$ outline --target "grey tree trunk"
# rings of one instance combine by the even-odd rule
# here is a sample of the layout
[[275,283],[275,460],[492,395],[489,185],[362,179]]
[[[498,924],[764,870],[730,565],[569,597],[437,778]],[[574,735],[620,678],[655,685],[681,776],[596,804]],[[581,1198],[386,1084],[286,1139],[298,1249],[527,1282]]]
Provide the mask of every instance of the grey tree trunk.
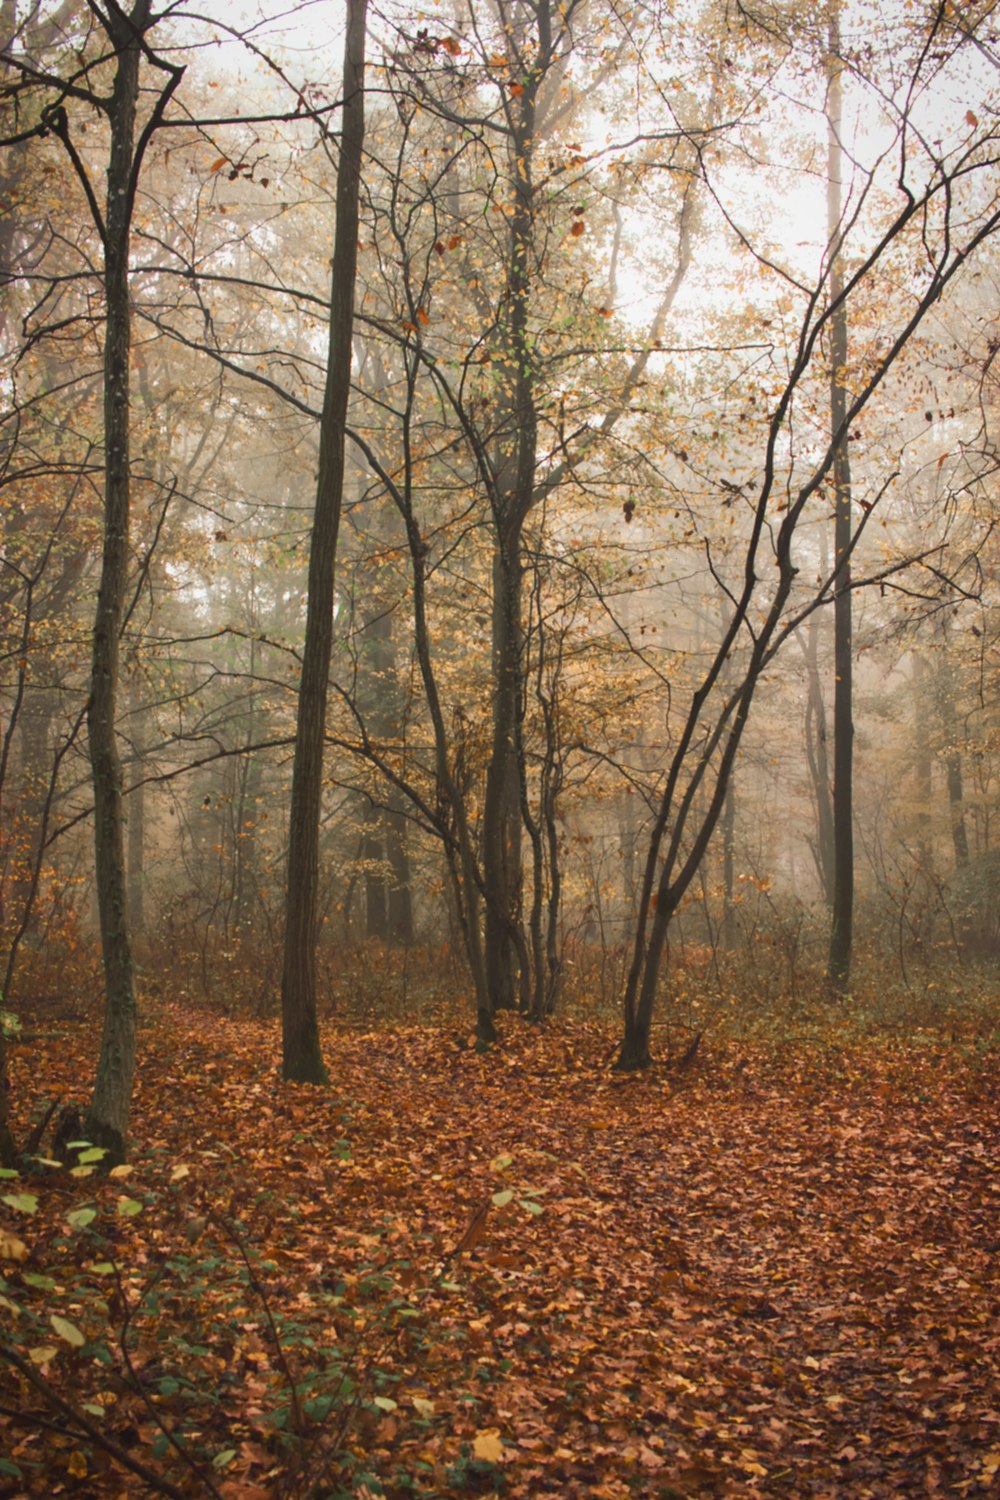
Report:
[[336,221],[330,299],[330,326],[316,499],[310,552],[306,633],[300,682],[289,828],[289,844],[282,984],[282,1017],[283,1077],[312,1084],[328,1081],[320,1045],[316,1000],[316,955],[318,931],[319,836],[323,767],[323,754],[334,611],[334,572],[344,486],[346,416],[351,384],[353,313],[359,214],[359,194],[364,134],[364,79],[367,0],[348,0],[344,66],[342,134],[337,177]]

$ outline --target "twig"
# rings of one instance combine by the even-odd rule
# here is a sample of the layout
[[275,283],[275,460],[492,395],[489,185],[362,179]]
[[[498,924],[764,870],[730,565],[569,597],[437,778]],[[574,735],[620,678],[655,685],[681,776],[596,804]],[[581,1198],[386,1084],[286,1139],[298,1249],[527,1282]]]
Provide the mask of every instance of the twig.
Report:
[[[142,1401],[156,1426],[180,1458],[217,1500],[222,1500],[221,1494],[211,1477],[193,1457],[171,1428],[167,1427],[136,1371],[127,1344],[127,1338],[133,1319],[133,1310],[130,1306],[120,1268],[115,1264],[114,1271],[117,1291],[122,1311],[122,1323],[118,1342],[123,1362],[132,1388]],[[147,1284],[137,1302],[134,1311],[138,1311],[145,1299],[164,1277],[167,1269],[163,1265]]]
[[297,1436],[303,1436],[305,1429],[305,1420],[295,1381],[277,1329],[266,1292],[255,1271],[244,1243],[234,1225],[221,1219],[218,1215],[213,1213],[209,1217],[222,1228],[235,1245],[246,1267],[251,1288],[258,1298],[264,1311],[280,1369],[288,1385],[293,1426]]
[[131,1455],[116,1442],[104,1433],[78,1409],[54,1390],[42,1376],[8,1344],[0,1342],[0,1357],[12,1365],[43,1397],[49,1405],[69,1418],[99,1447],[125,1468],[140,1477],[154,1490],[175,1500],[187,1500],[182,1491],[165,1478]]

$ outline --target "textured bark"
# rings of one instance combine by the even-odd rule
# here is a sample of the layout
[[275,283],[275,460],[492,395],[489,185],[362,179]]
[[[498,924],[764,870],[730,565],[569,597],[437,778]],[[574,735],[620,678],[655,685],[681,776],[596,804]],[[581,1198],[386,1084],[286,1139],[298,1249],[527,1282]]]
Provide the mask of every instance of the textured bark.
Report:
[[805,728],[806,758],[816,813],[816,841],[813,849],[825,903],[832,909],[835,890],[835,852],[833,799],[830,775],[827,716],[819,668],[818,642],[819,626],[815,615],[809,623],[804,647],[808,682]]
[[848,328],[843,289],[837,241],[841,233],[843,153],[841,143],[842,115],[839,10],[839,0],[831,0],[829,31],[828,144],[828,223],[831,246],[830,298],[834,304],[830,325],[831,363],[830,391],[831,435],[835,448],[833,471],[835,494],[834,658],[835,662],[833,786],[833,907],[828,978],[835,991],[844,992],[849,984],[853,941],[854,870],[853,823],[853,661],[851,576],[852,496],[847,409]]
[[136,1015],[133,964],[128,918],[121,765],[117,743],[117,710],[119,679],[119,645],[128,581],[130,513],[129,396],[131,323],[128,277],[135,141],[142,31],[148,23],[149,0],[139,0],[128,19],[112,11],[111,34],[118,55],[110,112],[111,137],[107,184],[104,276],[106,307],[104,362],[104,413],[105,475],[103,552],[93,639],[92,674],[87,721],[93,785],[96,881],[105,983],[105,1018],[94,1088],[85,1123],[86,1133],[116,1161],[124,1158],[135,1063]]
[[337,178],[336,222],[330,298],[330,327],[316,497],[310,552],[306,631],[299,695],[289,828],[289,845],[282,985],[283,1077],[300,1082],[322,1083],[328,1080],[320,1045],[316,1000],[316,954],[318,933],[319,838],[327,700],[332,643],[335,564],[344,486],[345,427],[351,380],[354,287],[356,276],[360,181],[364,132],[364,79],[367,0],[348,0],[344,68],[342,136]]
[[132,787],[127,800],[128,919],[130,935],[135,940],[144,929],[145,862],[145,826],[146,790],[143,781],[145,766],[145,741],[143,725],[143,710],[137,679],[133,678],[130,693],[131,736],[133,749]]

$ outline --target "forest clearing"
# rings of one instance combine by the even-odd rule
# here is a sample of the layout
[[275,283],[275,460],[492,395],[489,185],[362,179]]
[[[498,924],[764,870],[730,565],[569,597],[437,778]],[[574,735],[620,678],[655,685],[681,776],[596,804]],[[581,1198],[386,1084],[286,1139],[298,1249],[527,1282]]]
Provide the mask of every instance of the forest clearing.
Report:
[[[327,1038],[333,1083],[327,1090],[279,1082],[276,1025],[156,1002],[142,1022],[133,1161],[109,1177],[38,1166],[25,1183],[38,1208],[4,1218],[27,1248],[24,1260],[1,1238],[5,1340],[23,1363],[0,1374],[0,1495],[13,1495],[358,1496],[702,1496],[874,1497],[994,1494],[1000,1469],[997,1052],[928,1031],[907,1039],[826,1037],[822,1046],[709,1043],[687,1069],[613,1074],[614,1032],[595,1024],[506,1025],[502,1048],[481,1056],[447,1013],[428,1025],[333,1024]],[[19,1049],[18,1081],[38,1071],[68,1099],[93,1061],[93,1028],[52,1017],[45,1039]],[[128,1473],[115,1451],[143,1462],[146,1476]]]

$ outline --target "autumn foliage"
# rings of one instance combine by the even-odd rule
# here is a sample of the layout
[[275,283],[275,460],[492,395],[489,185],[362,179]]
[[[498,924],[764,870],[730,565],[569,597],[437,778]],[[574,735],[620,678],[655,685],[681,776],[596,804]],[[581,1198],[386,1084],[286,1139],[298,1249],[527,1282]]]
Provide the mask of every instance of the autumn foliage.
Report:
[[[996,1406],[996,1053],[918,1036],[903,1044],[835,1045],[803,1051],[717,1043],[685,1069],[622,1077],[606,1069],[616,1036],[596,1025],[510,1028],[502,1051],[481,1056],[447,1016],[427,1026],[337,1026],[327,1037],[333,1085],[320,1091],[278,1081],[276,1025],[156,1004],[142,1023],[133,1164],[102,1176],[83,1147],[63,1146],[64,1163],[36,1160],[3,1185],[0,1494],[292,1496],[880,1496],[993,1493],[1000,1461]],[[92,1066],[95,1030],[83,1017],[55,1020],[14,1047],[16,1097],[25,1112],[41,1110],[32,1079],[70,1100]]]

